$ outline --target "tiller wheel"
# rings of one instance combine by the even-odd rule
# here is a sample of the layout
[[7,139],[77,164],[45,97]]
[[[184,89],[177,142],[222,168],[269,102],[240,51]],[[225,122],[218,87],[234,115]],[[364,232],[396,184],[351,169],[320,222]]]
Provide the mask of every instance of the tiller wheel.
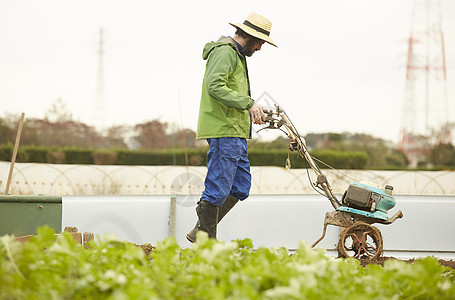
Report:
[[376,260],[382,255],[383,249],[383,241],[381,233],[377,228],[363,222],[357,222],[342,231],[340,235],[338,246],[338,252],[339,256],[344,258],[351,257],[359,259]]

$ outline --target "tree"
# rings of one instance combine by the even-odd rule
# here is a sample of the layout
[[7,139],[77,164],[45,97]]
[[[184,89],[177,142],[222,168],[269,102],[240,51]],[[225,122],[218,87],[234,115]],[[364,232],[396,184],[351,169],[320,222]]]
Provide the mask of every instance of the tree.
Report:
[[84,123],[70,120],[56,122],[52,122],[47,119],[32,119],[27,120],[23,133],[24,138],[21,143],[25,145],[30,145],[31,144],[43,146],[57,146],[62,147],[69,146],[73,146],[85,148],[100,148],[104,146],[103,137],[92,127]]
[[171,145],[169,136],[165,133],[168,127],[168,123],[163,123],[158,120],[153,120],[147,122],[135,125],[135,129],[137,133],[135,139],[138,144],[140,148],[153,149],[163,149],[170,148]]
[[14,132],[14,130],[9,126],[5,120],[0,118],[0,144],[5,144],[9,142],[13,143],[15,139]]
[[388,166],[403,167],[405,167],[409,165],[409,161],[405,153],[402,152],[397,149],[391,149],[393,150],[389,150],[389,152],[387,156],[386,157],[386,162]]
[[178,148],[197,148],[196,143],[196,134],[193,130],[185,128],[180,130],[176,132],[170,134],[171,141],[173,142],[173,147]]
[[307,134],[305,138],[309,147],[315,149],[323,148],[328,150],[347,151],[362,151],[367,153],[369,157],[369,168],[402,167],[407,167],[407,159],[405,155],[394,148],[394,146],[382,139],[374,137],[368,134],[358,133],[349,133],[345,132],[340,134],[332,133],[325,133],[317,134],[311,133]]
[[127,148],[127,145],[125,141],[127,134],[130,130],[129,126],[115,125],[115,126],[108,127],[106,137],[105,135],[106,148]]
[[51,122],[63,122],[71,120],[73,120],[72,114],[67,108],[66,103],[63,102],[62,98],[58,98],[57,100],[53,102],[50,108],[46,111],[45,115],[45,119],[50,121]]
[[257,139],[248,140],[248,148],[251,149],[260,149],[264,150],[275,149],[284,150],[282,149],[287,149],[290,141],[289,138],[280,136],[275,139],[275,140],[268,142]]
[[453,145],[451,144],[445,144],[441,143],[433,147],[430,152],[430,162],[437,166],[437,165],[442,166],[451,166],[455,165],[455,149]]

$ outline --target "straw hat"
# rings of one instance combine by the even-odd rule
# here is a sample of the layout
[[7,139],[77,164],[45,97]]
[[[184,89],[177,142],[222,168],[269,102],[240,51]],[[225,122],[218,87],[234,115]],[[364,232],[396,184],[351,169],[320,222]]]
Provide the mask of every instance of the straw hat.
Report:
[[269,38],[272,22],[266,18],[256,13],[251,13],[243,23],[228,23],[231,25],[242,30],[248,34],[255,37],[260,39],[276,47],[278,47],[270,37]]

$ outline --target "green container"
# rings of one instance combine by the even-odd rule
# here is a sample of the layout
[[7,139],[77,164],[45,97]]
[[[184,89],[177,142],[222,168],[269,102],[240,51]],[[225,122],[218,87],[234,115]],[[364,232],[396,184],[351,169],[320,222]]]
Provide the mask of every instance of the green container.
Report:
[[60,233],[62,230],[62,196],[28,195],[15,196],[11,195],[0,195],[0,235],[11,234],[18,236],[31,235],[35,234],[38,227],[46,225],[54,229],[56,233]]

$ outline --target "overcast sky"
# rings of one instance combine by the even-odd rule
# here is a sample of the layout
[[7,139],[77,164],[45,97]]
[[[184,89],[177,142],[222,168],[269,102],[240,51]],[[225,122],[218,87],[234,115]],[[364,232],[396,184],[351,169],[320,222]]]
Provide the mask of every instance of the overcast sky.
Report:
[[[95,105],[98,67],[98,50],[99,28],[104,27],[104,100],[106,125],[134,124],[156,118],[188,128],[196,129],[202,79],[205,65],[201,57],[204,44],[223,35],[233,35],[234,30],[227,22],[242,22],[250,12],[260,13],[273,21],[271,36],[280,48],[266,45],[248,60],[253,99],[264,102],[264,93],[285,108],[302,135],[311,132],[359,132],[371,134],[396,142],[401,124],[405,85],[407,42],[411,27],[412,0],[401,0],[237,1],[199,1],[177,0],[172,1],[56,0],[0,0],[0,114],[25,112],[26,117],[43,117],[53,102],[61,98],[77,120],[94,125],[93,112]],[[448,91],[450,107],[450,119],[454,121],[455,85],[455,0],[441,0],[448,78]]]

